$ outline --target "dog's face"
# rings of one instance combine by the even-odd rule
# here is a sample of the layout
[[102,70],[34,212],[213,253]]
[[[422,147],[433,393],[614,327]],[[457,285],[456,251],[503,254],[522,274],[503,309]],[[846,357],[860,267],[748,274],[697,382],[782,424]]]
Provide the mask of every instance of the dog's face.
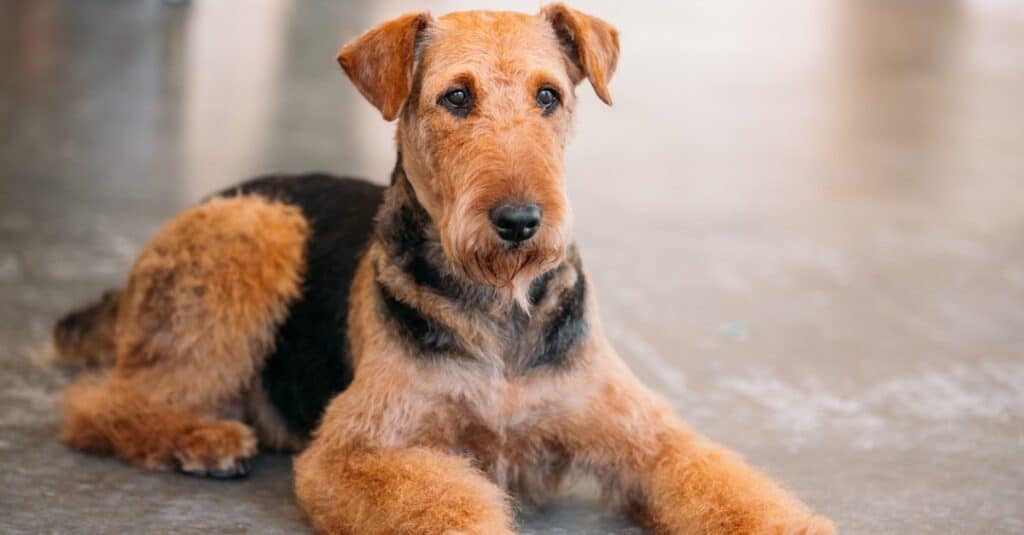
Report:
[[407,15],[376,27],[343,48],[338,60],[360,91],[389,120],[400,117],[397,137],[405,169],[418,199],[437,225],[444,251],[456,271],[476,281],[501,289],[522,302],[530,281],[562,260],[571,238],[571,214],[566,197],[563,170],[563,154],[576,101],[574,87],[586,76],[601,99],[610,104],[607,84],[618,59],[617,31],[603,21],[556,4],[532,16],[514,13],[478,12],[453,13],[433,21],[428,14]]

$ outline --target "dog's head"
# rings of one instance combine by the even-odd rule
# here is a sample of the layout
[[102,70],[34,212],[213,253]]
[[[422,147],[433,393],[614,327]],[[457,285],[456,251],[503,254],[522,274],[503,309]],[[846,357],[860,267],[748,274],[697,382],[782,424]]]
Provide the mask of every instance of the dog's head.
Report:
[[342,48],[337,59],[360,92],[389,120],[399,118],[397,138],[405,170],[418,199],[437,226],[445,253],[455,271],[473,280],[498,288],[521,301],[531,280],[562,260],[571,239],[571,213],[567,202],[563,173],[563,153],[576,103],[575,86],[587,77],[601,100],[612,103],[607,85],[615,68],[619,52],[617,30],[600,20],[558,4],[543,8],[538,15],[497,12],[460,12],[433,19],[426,13],[406,15],[373,28]]

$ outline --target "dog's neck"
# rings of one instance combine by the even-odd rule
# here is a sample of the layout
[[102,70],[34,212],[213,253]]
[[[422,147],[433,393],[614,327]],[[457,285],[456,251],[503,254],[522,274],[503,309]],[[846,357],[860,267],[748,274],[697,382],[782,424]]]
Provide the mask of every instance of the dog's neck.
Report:
[[508,302],[499,291],[466,278],[455,271],[443,250],[438,229],[427,210],[418,200],[413,186],[406,174],[400,152],[391,177],[391,185],[385,193],[384,201],[377,216],[374,238],[386,254],[390,263],[408,274],[414,284],[448,298],[457,300],[465,306],[477,306],[493,309],[495,304]]
[[575,248],[571,247],[560,264],[534,279],[530,284],[527,311],[499,290],[473,281],[456,273],[442,248],[438,230],[427,211],[418,201],[413,187],[405,173],[400,155],[377,217],[370,253],[381,298],[382,311],[425,354],[446,354],[488,358],[499,354],[509,369],[522,369],[529,366],[562,362],[585,332],[584,305],[585,288],[583,274]]

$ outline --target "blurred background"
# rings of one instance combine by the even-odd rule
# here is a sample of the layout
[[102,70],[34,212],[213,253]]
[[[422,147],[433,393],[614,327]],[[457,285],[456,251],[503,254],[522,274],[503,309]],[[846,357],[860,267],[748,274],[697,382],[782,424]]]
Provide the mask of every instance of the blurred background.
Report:
[[[577,1],[570,5],[613,23],[621,32],[622,58],[611,88],[616,104],[605,108],[584,83],[567,166],[579,242],[598,291],[610,336],[639,376],[665,395],[698,430],[733,447],[837,521],[842,533],[1022,533],[1024,524],[1024,3],[1017,0],[735,0],[659,2]],[[269,171],[325,170],[386,181],[394,159],[393,128],[354,91],[333,60],[338,46],[368,27],[405,11],[497,8],[536,12],[539,2],[201,0],[192,2],[0,0],[0,300],[0,531],[5,533],[304,532],[292,497],[289,459],[263,455],[249,480],[235,484],[145,473],[126,465],[69,452],[55,442],[57,390],[65,379],[41,365],[51,323],[61,313],[120,283],[143,242],[173,213],[223,186]],[[641,533],[639,529],[576,498],[521,515],[525,533]]]

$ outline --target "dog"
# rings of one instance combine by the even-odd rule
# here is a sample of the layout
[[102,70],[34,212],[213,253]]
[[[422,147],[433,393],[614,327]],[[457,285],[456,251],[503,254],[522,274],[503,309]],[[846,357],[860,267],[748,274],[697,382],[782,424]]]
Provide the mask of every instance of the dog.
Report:
[[323,174],[261,177],[219,193],[175,217],[142,249],[123,288],[57,322],[54,338],[61,359],[96,367],[65,390],[60,441],[75,449],[114,456],[150,469],[170,469],[217,478],[242,477],[258,447],[295,452],[295,493],[310,524],[321,533],[513,533],[512,497],[529,505],[555,496],[568,478],[585,475],[598,479],[608,501],[657,533],[748,534],[831,534],[835,526],[732,453],[692,432],[663,399],[640,384],[610,345],[603,331],[594,290],[572,239],[572,217],[566,196],[563,154],[577,100],[574,89],[586,78],[600,99],[611,105],[609,83],[619,56],[618,31],[602,20],[556,3],[535,14],[472,11],[435,18],[426,13],[409,14],[374,27],[342,48],[337,60],[360,93],[389,121],[397,119],[397,162],[388,187]]

